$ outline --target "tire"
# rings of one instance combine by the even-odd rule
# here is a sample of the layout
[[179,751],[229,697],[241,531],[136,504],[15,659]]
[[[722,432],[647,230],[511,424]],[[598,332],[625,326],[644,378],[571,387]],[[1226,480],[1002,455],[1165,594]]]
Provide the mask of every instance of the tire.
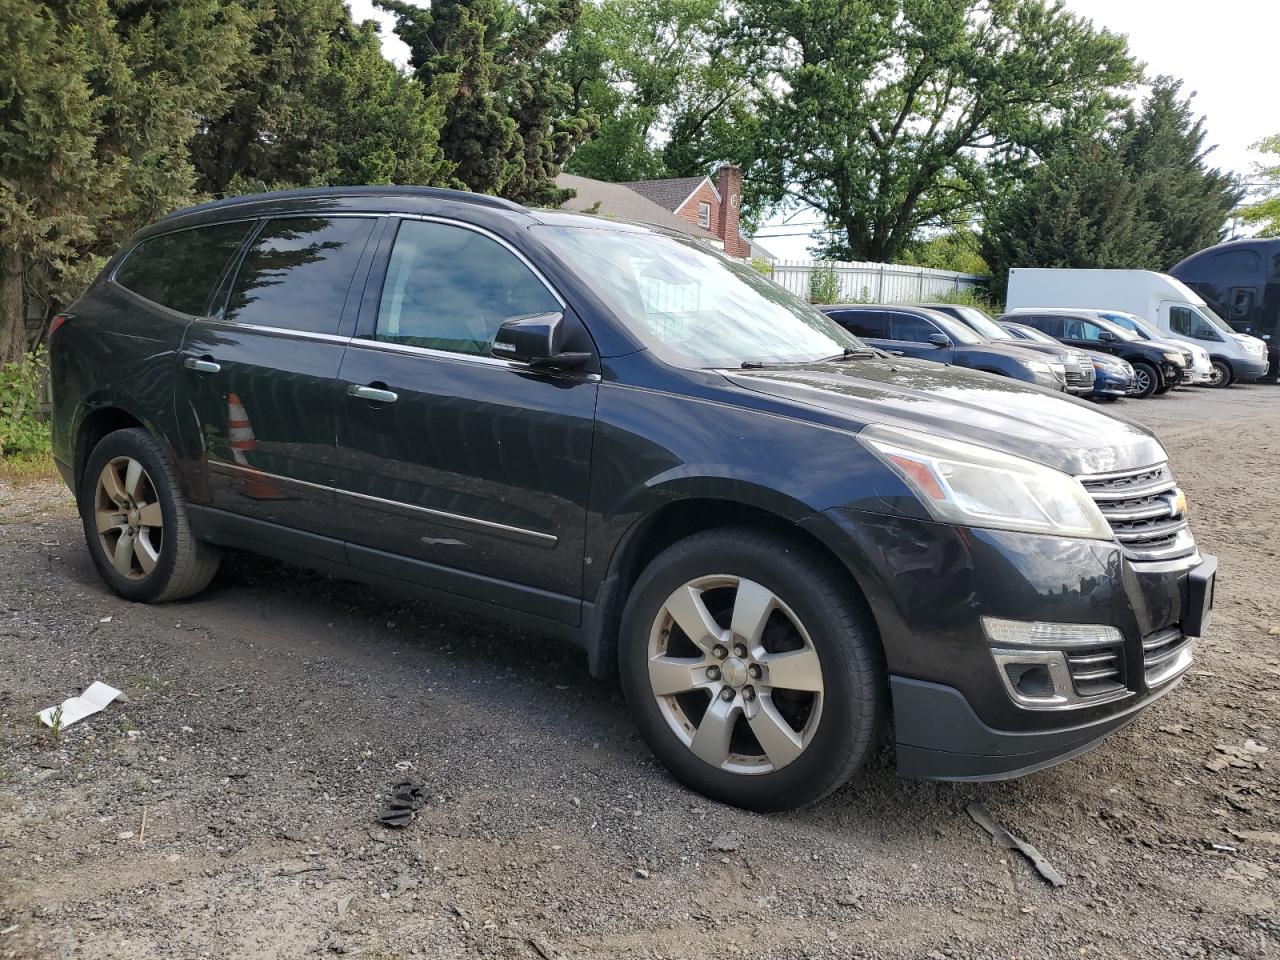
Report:
[[[101,577],[114,592],[129,600],[152,603],[166,602],[191,596],[206,587],[218,569],[220,555],[216,548],[194,538],[176,471],[159,443],[144,429],[132,428],[107,434],[91,452],[81,479],[77,499],[89,552]],[[114,478],[114,493],[108,490],[107,469]]]
[[1137,361],[1132,364],[1135,374],[1135,391],[1134,396],[1139,399],[1146,399],[1158,390],[1161,381],[1158,371],[1152,364],[1142,361]]
[[[619,651],[621,682],[635,721],[651,749],[678,779],[709,798],[754,811],[790,810],[816,802],[848,781],[883,738],[888,708],[887,683],[882,651],[872,617],[845,577],[816,551],[778,536],[740,527],[698,533],[671,546],[651,562],[635,583],[623,613]],[[674,670],[660,675],[673,690],[697,683],[686,692],[659,696],[650,659]],[[679,623],[707,623],[706,616],[714,618],[697,646]],[[781,684],[778,656],[788,653],[796,672]],[[730,630],[735,608],[743,610],[740,633]],[[752,647],[744,658],[733,647],[742,639]],[[726,736],[697,739],[698,734],[728,730]],[[757,625],[758,640],[748,637],[747,624]],[[766,751],[756,729],[768,738],[772,748]],[[753,617],[748,613],[772,608],[771,614]],[[717,656],[715,644],[720,642],[727,656]],[[670,613],[673,606],[681,611],[680,621]],[[680,606],[691,595],[697,602]]]
[[1234,381],[1234,374],[1230,364],[1225,361],[1217,359],[1212,359],[1211,362],[1213,369],[1210,380],[1207,385],[1211,387],[1218,388],[1230,386]]

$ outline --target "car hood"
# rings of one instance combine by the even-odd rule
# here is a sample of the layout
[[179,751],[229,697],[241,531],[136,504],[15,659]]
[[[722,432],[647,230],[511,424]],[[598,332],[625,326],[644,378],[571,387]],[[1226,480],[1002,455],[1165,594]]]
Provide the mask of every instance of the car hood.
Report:
[[1133,469],[1165,461],[1168,455],[1148,430],[1100,411],[1090,404],[998,376],[923,361],[874,358],[724,374],[736,386],[796,405],[795,415],[804,417],[804,410],[831,415],[855,432],[870,424],[884,424],[975,443],[1035,461],[1075,475]]
[[991,340],[986,346],[1001,348],[1002,352],[1008,348],[1012,348],[1021,356],[1029,352],[1041,355],[1036,359],[1043,359],[1048,356],[1060,361],[1065,360],[1069,354],[1081,352],[1073,348],[1026,340]]

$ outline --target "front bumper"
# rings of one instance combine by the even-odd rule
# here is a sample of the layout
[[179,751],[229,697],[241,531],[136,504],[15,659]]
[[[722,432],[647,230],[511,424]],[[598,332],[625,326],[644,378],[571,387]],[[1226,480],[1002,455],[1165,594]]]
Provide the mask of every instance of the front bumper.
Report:
[[[1189,665],[1193,639],[1201,630],[1216,561],[1198,554],[1161,562],[1133,562],[1117,543],[967,528],[902,517],[839,509],[825,512],[821,519],[836,526],[826,534],[847,536],[858,563],[853,567],[880,629],[891,680],[899,771],[904,776],[944,779],[998,779],[1027,773],[1083,753],[1173,688]],[[1110,626],[1122,635],[1114,648],[1118,685],[1105,696],[1077,696],[1069,707],[1031,708],[1014,701],[983,625],[983,618]]]
[[1264,377],[1268,371],[1268,359],[1262,355],[1251,355],[1246,358],[1230,360],[1236,381],[1241,382],[1250,382]]

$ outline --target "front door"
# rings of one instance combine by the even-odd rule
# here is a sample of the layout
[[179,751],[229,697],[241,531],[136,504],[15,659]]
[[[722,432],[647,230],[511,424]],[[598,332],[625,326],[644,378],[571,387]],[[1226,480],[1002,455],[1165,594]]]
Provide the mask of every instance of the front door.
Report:
[[448,221],[405,219],[399,224],[379,296],[370,291],[366,312],[340,366],[341,405],[337,421],[337,503],[351,562],[379,573],[573,624],[579,617],[586,513],[598,377],[590,373],[542,371],[489,356],[497,326],[507,318],[558,311],[585,337],[572,314],[548,286],[510,246],[483,231]]
[[348,296],[361,269],[367,270],[371,235],[379,220],[371,217],[291,216],[262,222],[232,282],[224,310],[190,324],[185,335],[177,398],[177,418],[191,425],[199,447],[189,458],[198,464],[191,488],[196,502],[254,520],[325,534],[331,532],[335,410],[339,393],[337,375],[359,298]]

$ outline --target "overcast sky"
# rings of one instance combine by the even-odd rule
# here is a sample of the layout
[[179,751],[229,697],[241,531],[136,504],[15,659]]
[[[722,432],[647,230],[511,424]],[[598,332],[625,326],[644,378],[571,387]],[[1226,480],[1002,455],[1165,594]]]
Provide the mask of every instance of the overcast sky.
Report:
[[[1149,75],[1169,74],[1184,80],[1184,92],[1195,92],[1194,109],[1205,117],[1209,143],[1217,144],[1210,163],[1246,175],[1259,156],[1248,148],[1263,137],[1280,132],[1280,57],[1276,42],[1280,29],[1280,2],[1276,0],[1101,0],[1066,0],[1068,9],[1093,20],[1098,26],[1127,35],[1132,54],[1146,64]],[[769,243],[781,257],[802,257],[807,243],[802,237]],[[391,59],[403,64],[408,56],[405,48],[385,25],[383,33],[384,50]],[[375,17],[387,25],[391,17],[374,10],[371,0],[348,0],[357,20]]]

